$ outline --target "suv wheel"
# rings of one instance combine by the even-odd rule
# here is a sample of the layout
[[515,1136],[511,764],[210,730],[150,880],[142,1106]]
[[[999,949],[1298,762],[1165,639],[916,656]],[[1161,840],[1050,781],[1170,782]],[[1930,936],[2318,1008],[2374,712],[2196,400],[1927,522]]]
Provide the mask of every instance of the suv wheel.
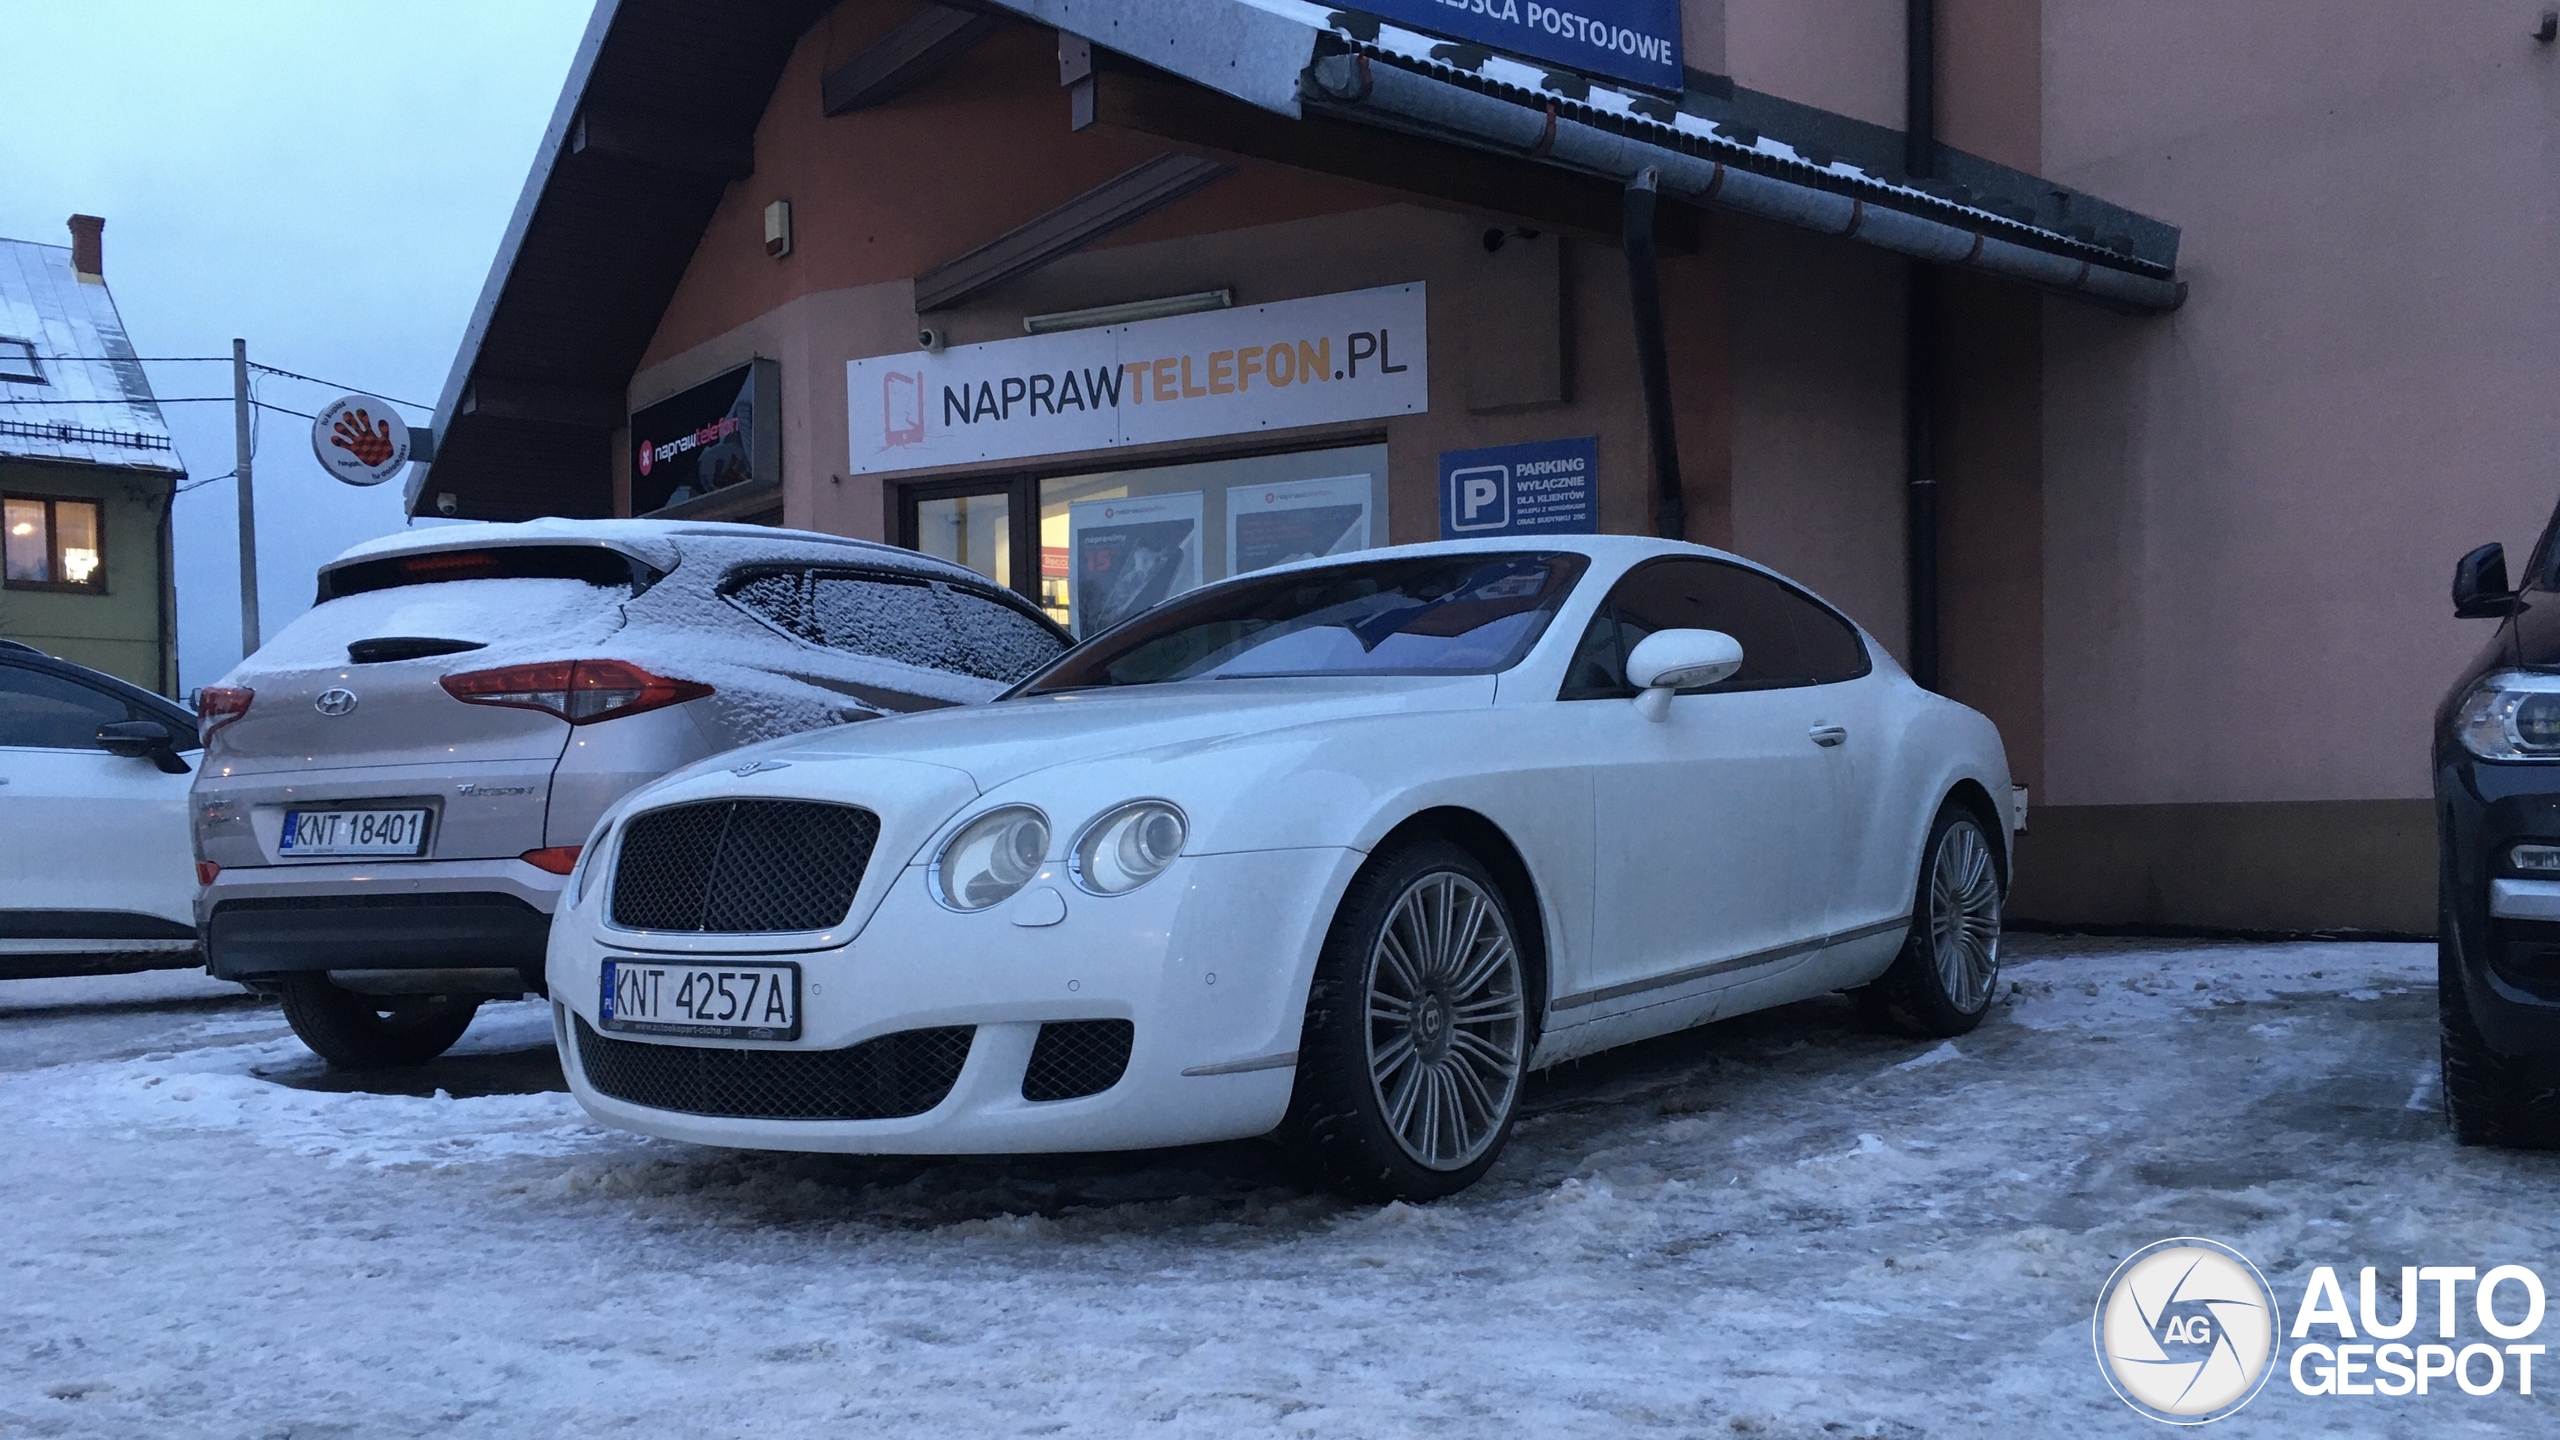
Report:
[[2438,980],[2441,1075],[2447,1114],[2457,1141],[2462,1145],[2531,1148],[2560,1148],[2560,1098],[2536,1074],[2531,1059],[2494,1050],[2471,1013],[2449,912],[2439,905]]
[[369,1070],[421,1064],[445,1052],[464,1034],[481,1002],[476,997],[359,995],[333,984],[322,973],[283,976],[280,985],[281,1009],[298,1038],[335,1068]]

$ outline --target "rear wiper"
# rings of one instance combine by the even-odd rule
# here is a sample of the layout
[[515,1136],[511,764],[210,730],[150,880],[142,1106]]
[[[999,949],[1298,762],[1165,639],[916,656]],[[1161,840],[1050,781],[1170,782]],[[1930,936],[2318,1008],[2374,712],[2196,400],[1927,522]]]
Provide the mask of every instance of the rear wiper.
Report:
[[485,642],[429,637],[381,637],[352,642],[346,647],[350,662],[356,664],[374,664],[460,653],[486,648]]

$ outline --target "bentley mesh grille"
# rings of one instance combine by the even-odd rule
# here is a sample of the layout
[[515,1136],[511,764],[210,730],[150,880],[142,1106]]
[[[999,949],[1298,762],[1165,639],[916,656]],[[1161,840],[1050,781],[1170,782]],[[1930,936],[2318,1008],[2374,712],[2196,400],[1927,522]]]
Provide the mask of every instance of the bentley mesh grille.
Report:
[[672,806],[644,813],[625,824],[612,895],[612,922],[625,929],[727,933],[790,932],[826,929],[845,919],[879,834],[879,817],[860,807],[801,801],[739,799]]
[[1043,1023],[1022,1082],[1022,1098],[1034,1102],[1072,1099],[1102,1093],[1117,1084],[1128,1066],[1135,1032],[1131,1021],[1114,1019]]
[[961,1026],[902,1031],[838,1050],[759,1050],[636,1042],[600,1034],[581,1017],[575,1017],[578,1061],[589,1083],[608,1097],[653,1109],[715,1117],[790,1120],[866,1120],[899,1118],[925,1113],[941,1103],[956,1082],[970,1050],[975,1027]]

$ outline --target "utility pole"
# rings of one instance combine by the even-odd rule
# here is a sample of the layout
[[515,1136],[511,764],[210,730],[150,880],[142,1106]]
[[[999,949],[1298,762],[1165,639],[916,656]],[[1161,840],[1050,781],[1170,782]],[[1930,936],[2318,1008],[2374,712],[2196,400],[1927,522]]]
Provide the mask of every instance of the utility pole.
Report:
[[235,450],[240,560],[240,608],[243,659],[255,652],[261,643],[252,472],[254,414],[250,394],[245,339],[234,338],[232,351],[235,421]]

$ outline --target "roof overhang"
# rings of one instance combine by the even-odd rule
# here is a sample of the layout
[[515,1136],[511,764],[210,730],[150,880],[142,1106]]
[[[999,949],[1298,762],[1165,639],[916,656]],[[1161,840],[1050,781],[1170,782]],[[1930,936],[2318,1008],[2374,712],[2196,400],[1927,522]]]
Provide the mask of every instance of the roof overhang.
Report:
[[[1556,70],[1303,0],[953,0],[971,9],[1006,12],[1087,41],[1151,86],[1229,108],[1227,136],[1183,130],[1181,105],[1158,134],[1178,144],[1257,155],[1396,186],[1395,166],[1418,162],[1462,172],[1440,189],[1502,210],[1501,195],[1543,196],[1552,211],[1584,211],[1648,170],[1671,198],[1753,215],[2134,313],[2168,311],[2182,301],[2175,228],[2053,183],[1942,146],[1934,178],[1903,176],[1899,133],[1692,73],[1677,99]],[[429,512],[438,493],[455,493],[460,514],[489,520],[611,511],[611,434],[623,423],[626,388],[726,186],[751,160],[751,139],[796,41],[832,0],[599,0],[437,405],[435,458],[408,481],[408,512]],[[862,91],[889,94],[962,46],[925,36]]]

